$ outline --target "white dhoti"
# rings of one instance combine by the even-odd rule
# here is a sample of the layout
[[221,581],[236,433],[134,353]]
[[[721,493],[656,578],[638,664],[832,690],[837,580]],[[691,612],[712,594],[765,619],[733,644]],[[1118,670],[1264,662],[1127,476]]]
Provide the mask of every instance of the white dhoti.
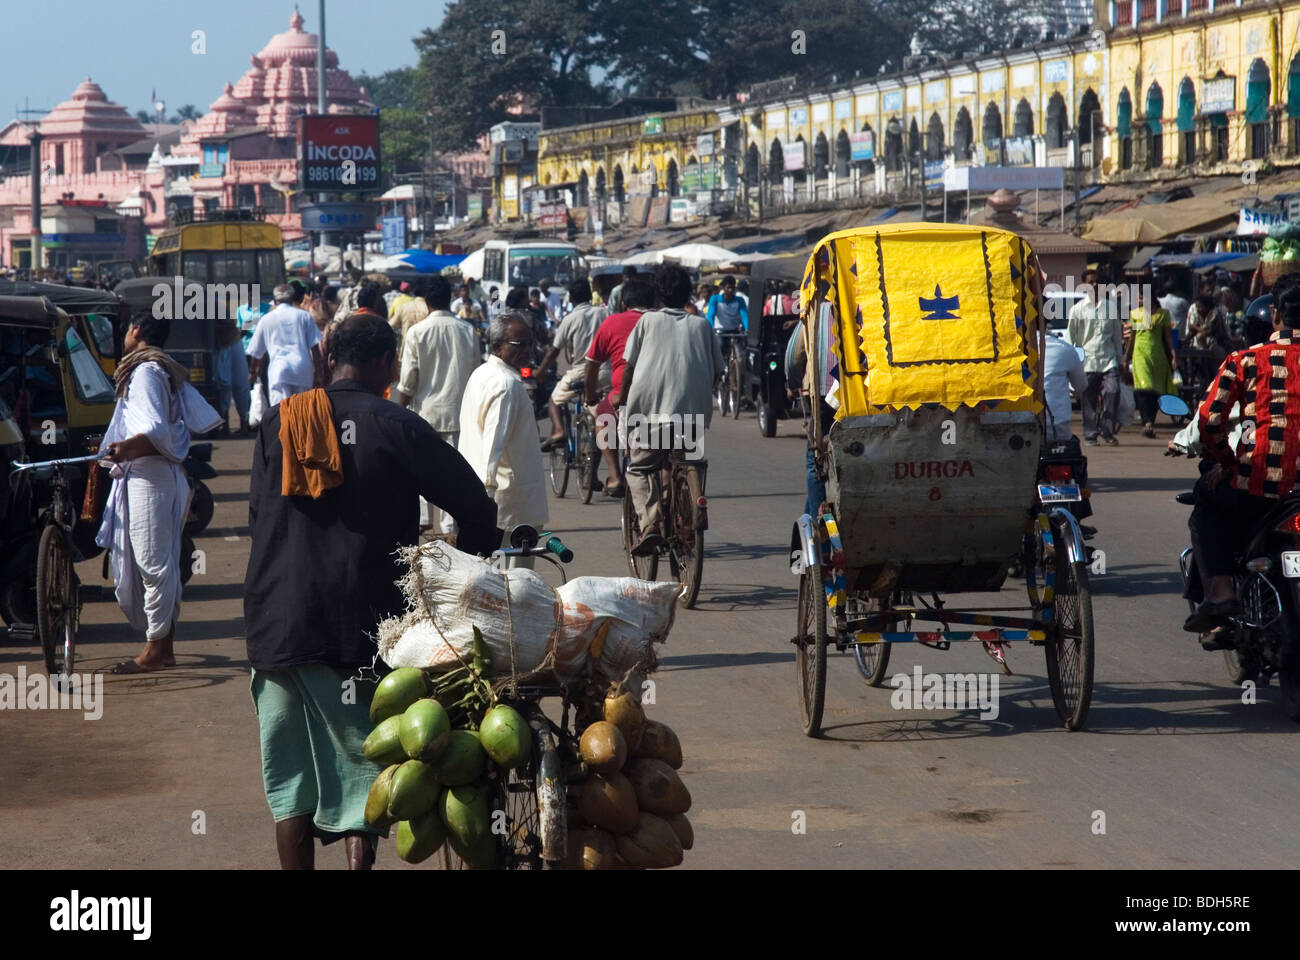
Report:
[[175,393],[166,374],[157,363],[144,363],[133,372],[127,397],[119,402],[103,439],[104,445],[140,435],[147,435],[159,453],[112,465],[113,482],[96,543],[109,550],[118,603],[132,626],[145,631],[148,641],[162,640],[171,632],[179,613],[181,598],[181,564],[190,561],[182,556],[182,530],[188,509],[190,493],[186,476],[180,464],[188,453],[190,431],[203,432],[218,424],[220,417],[187,382]]
[[[442,534],[449,535],[457,532],[458,528],[454,518],[449,514],[439,509],[421,497],[420,502],[420,525],[422,529],[431,528],[436,524]],[[458,448],[459,431],[454,432],[440,432],[441,438],[453,448]]]
[[149,641],[164,639],[170,632],[181,608],[181,564],[190,560],[182,556],[182,530],[188,508],[189,490],[185,475],[180,466],[157,455],[128,462],[122,476],[115,478],[105,518],[113,517],[110,562],[119,605],[134,628],[144,630]]

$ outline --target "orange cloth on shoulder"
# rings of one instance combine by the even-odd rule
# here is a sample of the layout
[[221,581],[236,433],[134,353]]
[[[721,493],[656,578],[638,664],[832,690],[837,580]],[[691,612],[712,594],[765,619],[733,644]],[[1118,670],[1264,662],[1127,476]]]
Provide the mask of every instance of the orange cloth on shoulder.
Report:
[[318,500],[326,490],[342,485],[343,479],[340,449],[332,417],[332,405],[325,390],[319,388],[285,398],[280,405],[280,424],[279,437],[282,447],[282,496],[309,496]]

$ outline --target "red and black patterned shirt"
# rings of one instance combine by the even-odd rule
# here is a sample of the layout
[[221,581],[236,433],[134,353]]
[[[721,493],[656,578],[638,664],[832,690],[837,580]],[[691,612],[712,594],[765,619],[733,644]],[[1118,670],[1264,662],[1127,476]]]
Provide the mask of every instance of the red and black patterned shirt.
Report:
[[[1269,341],[1232,353],[1226,358],[1199,409],[1199,427],[1205,455],[1236,471],[1230,473],[1232,486],[1255,496],[1278,498],[1287,494],[1295,487],[1300,460],[1300,341],[1296,330],[1286,329],[1274,333]],[[1228,445],[1229,413],[1239,401],[1242,420],[1248,422],[1236,452]],[[1253,437],[1248,423],[1254,423]]]

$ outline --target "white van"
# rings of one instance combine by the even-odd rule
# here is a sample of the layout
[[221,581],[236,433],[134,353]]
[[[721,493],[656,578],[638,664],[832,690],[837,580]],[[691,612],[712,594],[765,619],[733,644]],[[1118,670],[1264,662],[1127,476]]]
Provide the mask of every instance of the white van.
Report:
[[563,241],[523,241],[489,240],[484,247],[468,255],[459,265],[462,278],[478,278],[485,292],[489,292],[493,286],[497,286],[503,300],[512,286],[535,287],[542,279],[549,279],[553,287],[566,288],[576,279],[586,276],[586,264],[576,245]]

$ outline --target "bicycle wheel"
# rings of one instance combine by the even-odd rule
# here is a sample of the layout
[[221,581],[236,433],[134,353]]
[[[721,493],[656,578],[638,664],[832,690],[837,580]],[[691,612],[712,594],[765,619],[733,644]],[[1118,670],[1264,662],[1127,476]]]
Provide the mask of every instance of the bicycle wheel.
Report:
[[808,569],[801,574],[797,610],[796,661],[798,677],[800,708],[803,730],[807,736],[817,738],[820,734],[825,700],[827,652],[826,604],[820,569]]
[[1084,562],[1070,562],[1066,542],[1069,527],[1061,521],[1051,521],[1052,544],[1043,543],[1043,552],[1054,575],[1051,609],[1057,632],[1055,641],[1049,639],[1045,646],[1048,679],[1057,713],[1062,723],[1070,730],[1079,730],[1086,720],[1093,689],[1094,661],[1094,625],[1087,566]]
[[733,419],[738,419],[740,414],[741,400],[741,378],[742,368],[740,358],[733,353],[729,366],[728,375],[728,412]]
[[570,436],[570,423],[567,409],[561,409],[561,419],[564,429],[564,439],[563,443],[552,448],[548,455],[548,469],[550,484],[553,491],[557,498],[563,498],[567,489],[571,465],[570,460],[569,440]]
[[[861,675],[868,685],[875,687],[880,686],[888,666],[892,644],[883,641],[869,644],[854,643],[853,648],[856,665]],[[900,621],[894,620],[885,625],[884,632],[892,630]]]
[[624,549],[631,575],[636,578],[652,581],[656,579],[658,568],[658,556],[636,557],[632,555],[632,547],[640,539],[640,527],[629,490],[622,499],[621,523]]
[[704,554],[704,536],[697,523],[697,503],[702,494],[699,487],[698,475],[693,470],[685,469],[675,474],[672,501],[672,540],[669,549],[671,575],[682,585],[678,601],[684,608],[691,609],[697,601],[701,583]]
[[600,455],[589,420],[585,417],[577,424],[576,443],[576,451],[580,497],[583,504],[590,504],[596,483],[596,472]]
[[55,524],[49,524],[43,530],[38,547],[36,581],[37,605],[37,625],[41,640],[44,661],[48,676],[70,675],[73,668],[76,621],[76,592],[71,556],[66,533]]

